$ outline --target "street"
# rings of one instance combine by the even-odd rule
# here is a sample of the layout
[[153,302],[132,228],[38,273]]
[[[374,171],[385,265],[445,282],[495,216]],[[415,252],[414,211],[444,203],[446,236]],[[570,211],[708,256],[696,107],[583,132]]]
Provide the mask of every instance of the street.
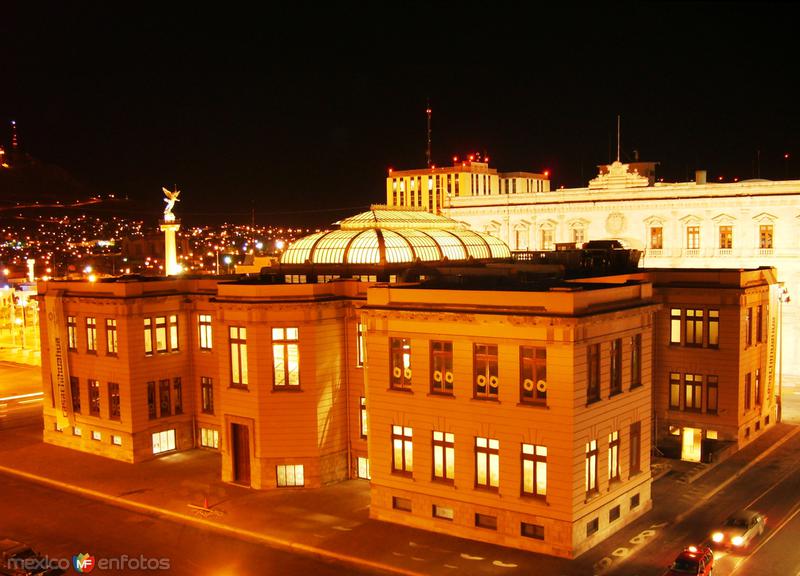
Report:
[[0,430],[3,430],[28,425],[35,421],[41,422],[42,412],[41,404],[42,400],[41,369],[37,366],[29,366],[5,362],[0,362]]

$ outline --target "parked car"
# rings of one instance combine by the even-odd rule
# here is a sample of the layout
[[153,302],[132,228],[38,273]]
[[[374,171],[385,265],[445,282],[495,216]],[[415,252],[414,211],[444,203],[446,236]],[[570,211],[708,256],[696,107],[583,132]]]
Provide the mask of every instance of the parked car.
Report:
[[709,546],[688,546],[678,555],[673,563],[668,568],[663,576],[684,576],[688,575],[697,576],[709,576],[713,570],[714,562],[714,557],[713,552]]
[[60,576],[66,571],[51,565],[46,558],[40,555],[27,545],[10,539],[0,539],[0,574],[7,576]]
[[729,516],[728,518],[720,528],[712,533],[711,537],[713,542],[722,546],[733,548],[743,548],[749,546],[753,540],[764,533],[767,517],[753,510],[740,510]]

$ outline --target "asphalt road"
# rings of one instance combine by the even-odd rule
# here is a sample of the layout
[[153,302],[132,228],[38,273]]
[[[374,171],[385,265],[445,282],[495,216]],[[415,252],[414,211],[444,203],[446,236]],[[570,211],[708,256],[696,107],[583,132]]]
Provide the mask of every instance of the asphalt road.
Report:
[[0,430],[15,428],[28,425],[35,421],[41,422],[42,414],[42,400],[41,369],[37,367],[0,362]]
[[345,566],[330,564],[303,556],[288,553],[166,520],[137,513],[0,474],[0,539],[7,537],[23,542],[52,559],[70,559],[78,553],[90,553],[99,563],[101,559],[141,558],[169,562],[169,570],[95,570],[96,574],[167,574],[179,576],[256,576],[369,574]]
[[[708,543],[711,532],[725,520],[728,515],[738,509],[749,508],[757,510],[768,516],[765,534],[753,542],[749,549],[734,552],[715,549],[714,576],[742,575],[753,576],[800,576],[800,548],[797,544],[800,528],[800,436],[796,436],[758,463],[679,523],[660,528],[657,536],[634,556],[608,572],[608,576],[660,576],[683,548],[689,544]],[[703,494],[698,492],[697,498],[702,498]]]

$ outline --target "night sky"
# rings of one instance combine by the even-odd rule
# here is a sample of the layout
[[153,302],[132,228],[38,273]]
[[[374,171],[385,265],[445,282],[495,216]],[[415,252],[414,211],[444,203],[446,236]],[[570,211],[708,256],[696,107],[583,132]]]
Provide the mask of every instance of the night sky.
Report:
[[23,150],[45,163],[59,165],[97,192],[129,197],[131,215],[156,220],[163,208],[160,187],[177,185],[183,192],[174,212],[189,222],[249,221],[253,209],[258,223],[323,225],[384,200],[386,170],[425,166],[425,108],[428,97],[433,109],[433,157],[439,166],[472,151],[490,154],[492,166],[502,171],[552,171],[553,186],[583,186],[615,152],[616,114],[622,115],[622,157],[661,162],[656,176],[671,180],[692,180],[695,168],[706,168],[711,179],[800,177],[800,119],[798,115],[796,28],[800,11],[794,4],[651,3],[543,8],[537,3],[327,3],[297,3],[257,8],[235,3],[184,3],[168,8],[148,3],[22,2],[0,6],[0,142],[8,146],[10,119],[16,119]]

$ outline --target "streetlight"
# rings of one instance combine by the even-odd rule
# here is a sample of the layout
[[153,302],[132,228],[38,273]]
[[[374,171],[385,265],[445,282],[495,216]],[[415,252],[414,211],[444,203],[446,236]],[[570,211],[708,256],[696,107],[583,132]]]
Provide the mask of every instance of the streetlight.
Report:
[[226,255],[223,259],[224,262],[226,266],[226,274],[230,274],[230,265],[232,261],[232,259],[230,255]]
[[778,376],[779,388],[777,400],[777,421],[779,424],[782,420],[782,379],[783,335],[783,330],[782,326],[783,322],[783,312],[782,308],[784,303],[789,303],[791,300],[786,287],[781,285],[781,286],[778,292],[779,318],[779,353]]

